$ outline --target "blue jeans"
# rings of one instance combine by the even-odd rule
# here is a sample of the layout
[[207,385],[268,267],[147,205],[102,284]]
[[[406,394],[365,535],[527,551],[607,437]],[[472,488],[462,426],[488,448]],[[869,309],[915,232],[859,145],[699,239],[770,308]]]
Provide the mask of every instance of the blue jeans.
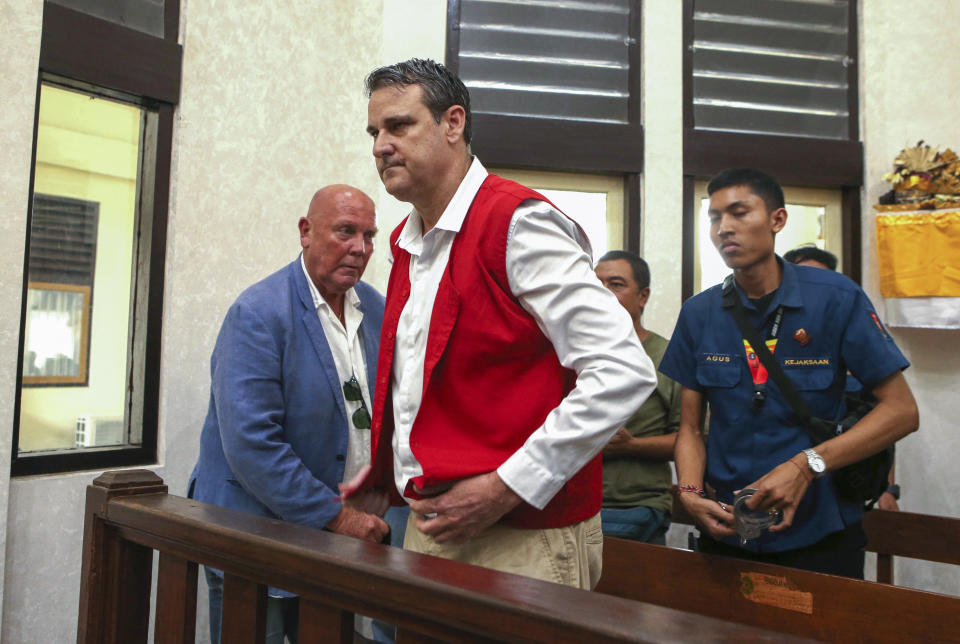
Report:
[[639,506],[632,508],[601,508],[602,531],[603,535],[660,545],[666,545],[665,536],[670,523],[668,516],[665,512],[644,506]]

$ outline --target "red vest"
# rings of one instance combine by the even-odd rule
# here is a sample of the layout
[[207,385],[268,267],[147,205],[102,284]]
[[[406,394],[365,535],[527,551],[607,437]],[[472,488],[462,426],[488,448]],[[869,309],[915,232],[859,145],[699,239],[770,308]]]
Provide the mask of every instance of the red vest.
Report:
[[[410,435],[411,448],[424,473],[411,481],[422,488],[494,471],[525,442],[573,387],[576,373],[561,366],[552,345],[510,291],[506,270],[506,245],[509,225],[516,207],[525,199],[545,199],[530,189],[490,174],[479,190],[452,245],[448,264],[440,283],[432,312],[425,356],[423,398]],[[391,386],[396,332],[399,318],[410,293],[409,254],[396,245],[404,222],[393,231],[390,241],[394,259],[388,286],[373,407],[372,446],[376,485],[394,491],[392,437],[394,428]],[[499,522],[522,528],[549,528],[571,525],[599,513],[602,493],[601,460],[599,454],[570,479],[542,511],[523,502]]]

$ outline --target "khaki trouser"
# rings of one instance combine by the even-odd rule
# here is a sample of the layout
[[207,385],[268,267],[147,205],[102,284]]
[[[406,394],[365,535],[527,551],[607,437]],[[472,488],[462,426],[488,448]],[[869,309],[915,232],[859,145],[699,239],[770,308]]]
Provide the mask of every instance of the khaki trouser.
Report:
[[474,538],[462,544],[438,543],[417,529],[412,512],[408,520],[404,541],[404,549],[575,587],[592,590],[599,580],[602,567],[602,551],[603,539],[599,514],[579,523],[561,528],[543,529],[522,529],[495,524]]

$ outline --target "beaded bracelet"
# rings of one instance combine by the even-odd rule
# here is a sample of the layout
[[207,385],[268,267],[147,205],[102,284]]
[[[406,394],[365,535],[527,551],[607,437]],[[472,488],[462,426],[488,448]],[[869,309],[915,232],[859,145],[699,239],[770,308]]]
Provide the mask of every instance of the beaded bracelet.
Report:
[[693,485],[678,485],[678,494],[686,492],[694,493],[702,497],[706,496],[705,495],[704,490],[700,487]]

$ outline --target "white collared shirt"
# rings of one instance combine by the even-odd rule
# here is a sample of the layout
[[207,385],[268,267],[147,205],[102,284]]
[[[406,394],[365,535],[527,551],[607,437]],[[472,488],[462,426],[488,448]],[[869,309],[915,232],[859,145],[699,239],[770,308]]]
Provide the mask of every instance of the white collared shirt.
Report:
[[[507,237],[506,266],[510,289],[553,345],[561,364],[577,373],[576,386],[529,437],[523,446],[496,470],[507,486],[532,506],[542,509],[563,485],[604,447],[616,430],[639,408],[656,386],[655,368],[638,341],[630,316],[595,276],[589,244],[577,225],[544,201],[526,200],[515,210]],[[413,209],[398,238],[399,247],[411,254],[409,272],[411,291],[398,322],[391,378],[395,429],[393,437],[395,484],[402,495],[409,480],[423,473],[410,447],[410,434],[422,400],[427,336],[435,298],[449,258],[451,246],[478,191],[489,173],[476,158],[435,226],[423,235],[420,215]]]
[[371,408],[367,379],[366,364],[360,327],[363,317],[360,298],[352,287],[344,294],[343,312],[345,324],[341,322],[328,303],[323,298],[307,272],[304,259],[301,253],[301,263],[320,322],[333,358],[340,383],[340,391],[344,398],[348,430],[348,446],[345,463],[344,480],[349,482],[362,467],[370,462],[371,440],[370,429],[357,429],[352,422],[352,415],[361,405],[360,401],[348,401],[343,391],[343,384],[355,376],[359,385],[368,413]]

